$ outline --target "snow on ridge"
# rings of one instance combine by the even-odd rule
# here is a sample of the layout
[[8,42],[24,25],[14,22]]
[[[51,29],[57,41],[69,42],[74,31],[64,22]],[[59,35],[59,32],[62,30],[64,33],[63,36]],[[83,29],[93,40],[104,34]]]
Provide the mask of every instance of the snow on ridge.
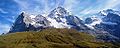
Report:
[[30,15],[31,19],[35,18],[37,16],[33,15]]
[[109,22],[102,22],[102,23],[110,25],[117,25],[117,23]]
[[94,29],[94,27],[88,24],[84,24],[89,28]]

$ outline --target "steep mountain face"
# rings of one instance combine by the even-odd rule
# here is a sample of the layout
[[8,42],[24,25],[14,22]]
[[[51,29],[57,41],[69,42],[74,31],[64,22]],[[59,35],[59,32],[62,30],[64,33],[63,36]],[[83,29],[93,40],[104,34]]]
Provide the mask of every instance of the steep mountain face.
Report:
[[12,32],[19,32],[27,30],[27,27],[24,21],[24,16],[25,18],[24,13],[21,13],[21,15],[19,15],[14,24],[10,30],[9,32],[11,33]]
[[10,31],[10,33],[13,32],[19,32],[33,30],[39,30],[52,27],[55,28],[73,28],[78,30],[82,30],[89,29],[86,25],[84,25],[83,21],[76,16],[68,14],[70,13],[68,12],[63,8],[61,7],[59,7],[55,8],[53,11],[52,10],[48,16],[36,15],[38,16],[34,15],[30,15],[26,13],[21,13],[23,14],[19,15],[12,27]]
[[44,17],[40,15],[37,16],[31,15],[28,14],[23,12],[23,13],[20,14],[13,25],[9,32],[11,33],[14,32],[19,32],[33,30],[38,30],[48,27],[49,21]]
[[[85,20],[85,22],[87,25],[88,26],[92,28],[97,30],[101,30],[106,31],[112,35],[117,37],[120,38],[120,29],[119,31],[120,27],[120,12],[119,11],[115,11],[110,9],[106,10],[105,10],[98,13],[95,17],[97,19],[93,19],[93,17],[90,17]],[[89,21],[91,22],[88,22]]]

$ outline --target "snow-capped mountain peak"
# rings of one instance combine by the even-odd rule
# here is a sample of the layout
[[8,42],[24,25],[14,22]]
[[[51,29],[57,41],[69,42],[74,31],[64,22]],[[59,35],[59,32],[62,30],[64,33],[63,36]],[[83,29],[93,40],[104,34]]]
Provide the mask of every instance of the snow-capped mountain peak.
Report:
[[[51,27],[58,28],[72,28],[79,29],[83,29],[87,28],[84,24],[82,20],[80,20],[77,16],[71,15],[70,16],[68,11],[67,13],[67,10],[65,8],[61,7],[58,7],[56,8],[49,13],[48,16],[38,15],[32,15],[25,13],[20,13],[22,14],[18,16],[19,20],[23,20],[22,21],[21,23],[17,23],[21,21],[15,21],[14,25],[13,26],[10,31],[11,32],[18,32],[20,30],[24,31],[31,30],[37,30],[35,29],[39,30],[45,28]],[[22,26],[25,26],[23,27],[25,28],[21,27],[21,25],[18,24],[24,24]],[[20,16],[23,16],[21,19]]]
[[68,13],[66,9],[62,7],[58,7],[56,8],[49,13],[51,14],[47,15],[52,18],[53,18],[56,17],[54,18],[61,17],[68,16]]
[[103,21],[101,19],[96,17],[93,17],[91,18],[93,21],[94,22],[89,25],[96,26],[94,25],[99,24]]
[[88,27],[92,29],[94,29],[94,26],[101,23],[103,21],[99,18],[94,16],[92,17],[86,18],[85,22]]
[[67,12],[64,8],[60,7],[57,7],[56,10],[53,11],[57,12],[55,14],[62,16],[64,16]]
[[116,11],[112,9],[108,9],[106,10],[100,11],[98,14],[102,16],[108,16],[106,15],[110,13],[120,15],[120,12],[118,11]]
[[[93,29],[106,31],[115,36],[120,38],[120,34],[119,36],[120,32],[119,34],[120,30],[119,31],[120,27],[120,12],[119,11],[111,10],[113,9],[108,9],[106,10],[100,11],[100,12],[93,16],[96,16],[94,17],[90,17],[86,18],[85,23],[87,26]],[[116,33],[117,33],[117,34],[116,35]]]

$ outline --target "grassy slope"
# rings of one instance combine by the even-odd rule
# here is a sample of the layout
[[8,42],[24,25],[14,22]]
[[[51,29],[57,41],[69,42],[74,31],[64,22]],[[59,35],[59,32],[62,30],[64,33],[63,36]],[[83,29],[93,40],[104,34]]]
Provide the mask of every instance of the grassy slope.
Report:
[[47,29],[39,32],[30,31],[28,32],[21,32],[8,34],[0,36],[0,48],[77,48],[84,47],[88,48],[88,47],[92,48],[101,47],[113,47],[115,46],[109,43],[95,42],[95,38],[94,37],[87,34],[85,33],[75,31],[77,30],[71,29],[72,30],[64,29]]

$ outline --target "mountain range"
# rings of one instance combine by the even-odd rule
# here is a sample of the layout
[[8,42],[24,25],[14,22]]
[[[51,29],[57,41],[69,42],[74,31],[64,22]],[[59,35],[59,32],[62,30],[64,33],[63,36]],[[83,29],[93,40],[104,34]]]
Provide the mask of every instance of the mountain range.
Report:
[[51,11],[49,15],[45,16],[41,15],[30,15],[24,12],[21,13],[16,20],[11,29],[9,32],[18,32],[32,30],[40,30],[46,28],[50,28],[48,27],[52,28],[50,27],[57,28],[76,28],[74,29],[80,30],[87,29],[87,27],[83,22],[83,21],[76,16],[68,14],[70,13],[68,12],[63,8],[61,7],[58,7],[56,8],[52,11]]
[[47,15],[45,16],[38,14],[40,15],[32,15],[25,12],[22,12],[15,21],[15,22],[12,26],[9,32],[10,33],[20,32],[29,31],[40,31],[44,29],[51,28],[60,28],[75,29],[81,32],[85,32],[91,35],[96,37],[97,39],[101,39],[108,42],[111,41],[119,40],[120,36],[119,34],[120,30],[119,31],[120,27],[120,13],[119,11],[115,11],[111,9],[100,11],[99,13],[92,15],[94,16],[88,17],[84,20],[81,19],[74,15],[71,15],[65,8],[61,7],[58,7],[54,9]]
[[111,9],[107,9],[109,10],[104,10],[99,12],[99,13],[94,15],[91,17],[86,18],[85,22],[87,26],[88,26],[93,29],[106,31],[112,35],[117,37],[120,38],[120,34],[119,36],[120,32],[120,29],[119,31],[120,27],[120,12],[119,11],[115,11]]

